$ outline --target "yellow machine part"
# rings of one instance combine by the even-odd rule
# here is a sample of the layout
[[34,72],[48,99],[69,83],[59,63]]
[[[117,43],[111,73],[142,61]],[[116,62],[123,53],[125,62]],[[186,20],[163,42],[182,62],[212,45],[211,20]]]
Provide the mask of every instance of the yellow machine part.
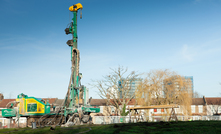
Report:
[[31,114],[36,113],[45,113],[45,106],[36,100],[32,98],[28,99],[22,98],[18,99],[15,100],[20,103],[18,103],[19,110],[19,114],[24,115],[31,113]]
[[20,103],[18,103],[19,110],[19,114],[25,114],[25,98],[19,98],[21,99],[17,99],[15,100]]
[[[26,113],[44,113],[45,109],[44,111],[45,107],[45,106],[34,99],[26,99]],[[32,111],[29,111],[28,105],[29,107],[31,105],[35,105],[36,106],[36,110]]]
[[70,7],[69,8],[70,11],[76,11],[80,9],[83,9],[83,5],[82,7],[81,3],[78,3]]

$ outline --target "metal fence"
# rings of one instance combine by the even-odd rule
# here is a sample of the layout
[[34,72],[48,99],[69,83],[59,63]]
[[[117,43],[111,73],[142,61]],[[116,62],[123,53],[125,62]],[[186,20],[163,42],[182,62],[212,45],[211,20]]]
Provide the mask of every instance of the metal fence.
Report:
[[[145,122],[158,122],[163,121],[167,122],[169,120],[169,116],[148,116],[144,117],[140,116],[139,117],[134,116],[128,117],[130,116],[94,116],[93,119],[93,123],[96,124],[105,124],[122,123],[128,123]],[[217,121],[221,120],[221,116],[177,116],[178,121],[188,121],[207,120],[207,121],[212,120],[217,120]]]
[[17,118],[8,119],[6,118],[0,118],[0,128],[15,128],[19,126],[20,127],[25,127],[26,125],[26,118],[19,118],[19,125],[18,122]]
[[[93,116],[92,120],[94,124],[106,124],[123,123],[128,123],[145,122],[153,122],[168,121],[169,117],[169,116],[132,116],[131,117],[127,116]],[[213,120],[221,121],[221,116],[177,116],[178,121],[189,121],[206,120],[208,121]],[[15,118],[10,120],[5,118],[0,118],[0,128],[13,128],[18,127],[18,123]],[[19,127],[25,127],[26,125],[26,118],[20,118],[19,121]]]

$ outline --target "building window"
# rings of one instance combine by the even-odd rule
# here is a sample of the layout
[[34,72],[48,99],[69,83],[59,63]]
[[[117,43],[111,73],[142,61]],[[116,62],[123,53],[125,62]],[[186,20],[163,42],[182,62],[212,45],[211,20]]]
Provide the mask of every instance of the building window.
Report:
[[103,106],[100,106],[100,113],[103,113]]
[[198,105],[199,113],[203,113],[203,105]]
[[154,112],[157,112],[157,109],[154,109]]
[[112,114],[115,112],[114,107],[112,105],[111,110]]
[[37,104],[35,103],[31,103],[27,104],[27,112],[37,112]]
[[218,113],[221,113],[221,107],[219,105],[218,109]]
[[191,106],[191,112],[194,113],[195,113],[195,105],[193,106]]

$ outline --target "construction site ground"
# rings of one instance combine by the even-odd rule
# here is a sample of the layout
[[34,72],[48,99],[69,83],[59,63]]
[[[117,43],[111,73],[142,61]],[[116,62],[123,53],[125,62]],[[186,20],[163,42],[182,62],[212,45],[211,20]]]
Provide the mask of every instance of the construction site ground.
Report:
[[133,133],[148,133],[152,134],[159,133],[168,133],[172,134],[183,133],[194,134],[198,133],[203,134],[212,134],[210,133],[216,134],[221,133],[221,122],[219,121],[185,121],[187,122],[181,121],[183,122],[148,122],[136,123],[118,124],[98,125],[82,125],[70,127],[63,128],[59,127],[54,128],[56,129],[51,129],[50,127],[38,128],[34,129],[30,128],[10,129],[1,129],[0,132],[1,134],[3,133],[24,134],[67,134],[80,133],[99,134],[97,133],[113,134],[120,133],[118,134]]

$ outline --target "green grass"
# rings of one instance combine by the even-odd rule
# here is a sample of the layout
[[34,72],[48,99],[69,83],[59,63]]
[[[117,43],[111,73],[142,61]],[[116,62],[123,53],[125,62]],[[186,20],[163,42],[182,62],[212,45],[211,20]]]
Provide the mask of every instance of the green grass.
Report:
[[70,134],[82,132],[89,130],[91,128],[92,130],[86,133],[91,134],[98,134],[102,133],[109,134],[126,134],[131,133],[131,134],[135,133],[144,134],[192,134],[217,134],[221,133],[221,121],[190,121],[188,122],[169,122],[171,123],[165,122],[160,122],[150,123],[146,122],[140,123],[117,124],[103,125],[87,125],[77,126],[66,128],[56,127],[55,130],[50,130],[50,127],[47,127],[35,129],[28,128],[16,129],[4,129],[0,130],[0,133],[9,132],[9,133],[18,134]]

